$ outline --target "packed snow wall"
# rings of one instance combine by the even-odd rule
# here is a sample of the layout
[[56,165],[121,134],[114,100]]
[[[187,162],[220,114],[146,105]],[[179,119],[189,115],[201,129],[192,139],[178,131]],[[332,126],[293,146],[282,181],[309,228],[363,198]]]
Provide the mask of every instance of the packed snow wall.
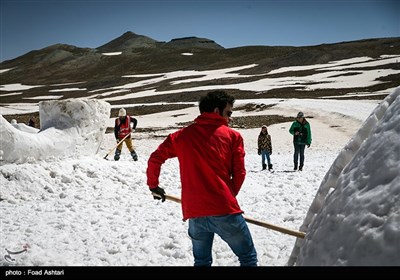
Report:
[[31,133],[17,129],[1,116],[0,121],[0,150],[1,162],[6,163],[19,163],[34,160],[41,160],[51,158],[61,158],[92,155],[96,153],[104,137],[110,115],[111,107],[109,103],[100,100],[84,99],[69,99],[57,101],[45,101],[39,102],[39,113],[41,126],[39,133]]
[[400,157],[400,86],[388,96],[379,104],[357,132],[339,154],[325,176],[309,209],[304,222],[300,230],[307,233],[305,239],[297,239],[287,265],[320,266],[335,266],[339,265],[354,266],[366,265],[373,266],[393,265],[398,266],[400,262],[400,241],[399,237],[400,223],[400,171],[399,167]]

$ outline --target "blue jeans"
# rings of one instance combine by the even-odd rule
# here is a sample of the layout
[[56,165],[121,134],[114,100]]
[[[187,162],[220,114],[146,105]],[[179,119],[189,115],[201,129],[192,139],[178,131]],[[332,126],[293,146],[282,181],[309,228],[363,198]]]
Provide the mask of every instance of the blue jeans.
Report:
[[298,163],[298,159],[300,156],[300,166],[302,167],[304,164],[304,156],[305,144],[300,144],[294,143],[294,164],[297,169]]
[[245,220],[241,214],[229,214],[231,215],[215,216],[209,216],[189,219],[189,226],[188,233],[192,241],[194,260],[194,266],[211,266],[212,262],[212,249],[214,234],[218,234],[229,246],[238,258],[241,266],[257,266],[257,255],[249,229]]
[[265,163],[265,161],[266,159],[269,166],[271,164],[270,155],[268,151],[267,150],[263,150],[261,151],[262,161],[262,165],[266,164]]

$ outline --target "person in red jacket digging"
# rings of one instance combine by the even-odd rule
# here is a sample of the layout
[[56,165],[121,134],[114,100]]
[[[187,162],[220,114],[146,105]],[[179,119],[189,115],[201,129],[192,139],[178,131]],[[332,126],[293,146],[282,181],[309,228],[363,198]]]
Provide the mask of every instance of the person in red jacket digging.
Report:
[[180,165],[181,195],[183,219],[189,221],[188,233],[191,239],[195,266],[212,266],[212,248],[214,235],[218,234],[229,246],[238,258],[241,266],[257,266],[257,255],[250,231],[244,218],[236,197],[241,189],[246,173],[244,161],[245,155],[243,139],[240,133],[232,129],[228,125],[233,108],[234,98],[223,91],[212,91],[200,99],[199,105],[200,115],[195,119],[194,123],[169,135],[150,156],[146,172],[148,185],[155,198],[165,200],[165,190],[159,186],[159,178],[161,167],[167,159],[177,157]]

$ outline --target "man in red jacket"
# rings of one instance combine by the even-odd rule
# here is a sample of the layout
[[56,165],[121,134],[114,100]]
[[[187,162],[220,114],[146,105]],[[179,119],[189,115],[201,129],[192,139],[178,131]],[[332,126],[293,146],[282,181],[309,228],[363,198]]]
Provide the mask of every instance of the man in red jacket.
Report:
[[162,164],[169,158],[177,157],[180,165],[182,211],[184,220],[189,220],[189,227],[188,232],[192,242],[195,266],[212,266],[212,247],[214,234],[218,234],[230,247],[239,259],[241,266],[257,266],[257,255],[249,229],[236,198],[244,181],[246,173],[244,162],[245,153],[243,139],[240,133],[228,127],[234,101],[234,98],[223,91],[211,91],[198,102],[201,115],[196,118],[193,124],[169,135],[149,157],[147,171],[147,183],[151,192],[158,194],[153,198],[165,200],[165,190],[159,186],[159,177]]

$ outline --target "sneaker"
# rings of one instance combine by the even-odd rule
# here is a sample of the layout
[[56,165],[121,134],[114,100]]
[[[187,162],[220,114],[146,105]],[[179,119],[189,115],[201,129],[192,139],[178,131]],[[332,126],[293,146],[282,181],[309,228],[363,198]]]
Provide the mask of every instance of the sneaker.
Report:
[[299,171],[302,171],[303,167],[304,166],[299,166]]
[[294,166],[294,170],[296,171],[297,170],[297,166]]

